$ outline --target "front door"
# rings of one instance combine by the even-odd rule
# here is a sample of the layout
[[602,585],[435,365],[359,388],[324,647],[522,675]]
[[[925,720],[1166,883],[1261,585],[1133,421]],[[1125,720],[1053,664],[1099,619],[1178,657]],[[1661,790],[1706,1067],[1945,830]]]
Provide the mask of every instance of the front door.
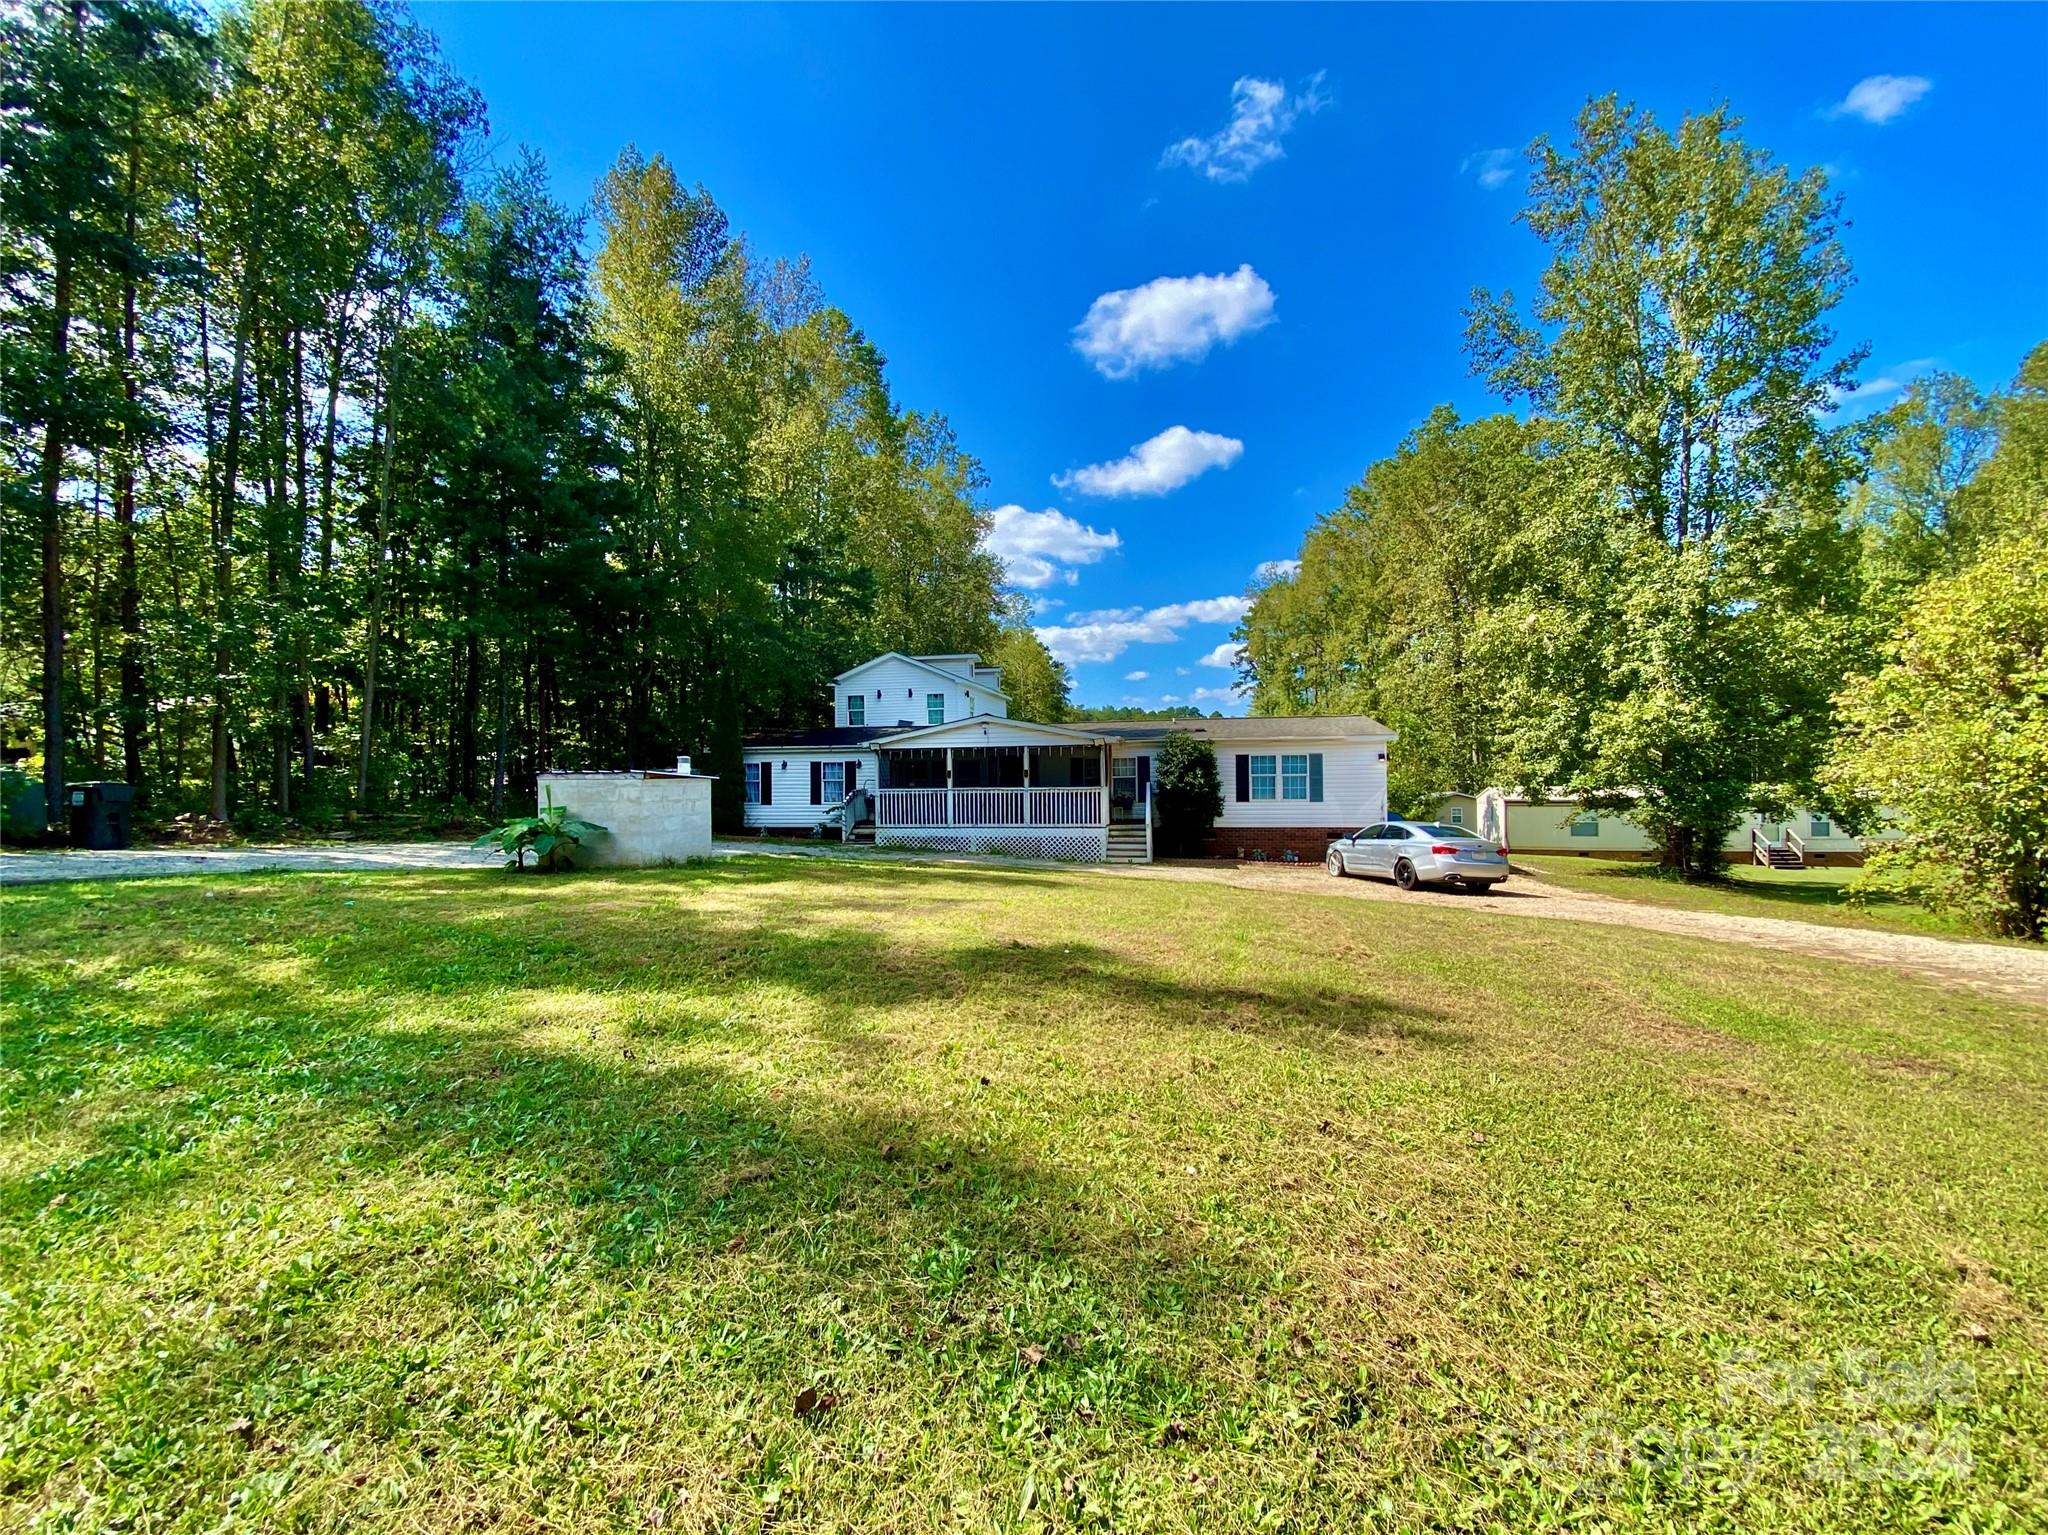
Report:
[[1142,821],[1145,817],[1145,804],[1149,788],[1149,757],[1119,757],[1112,760],[1110,793],[1111,815],[1113,821]]
[[1110,804],[1112,819],[1118,821],[1133,821],[1139,819],[1137,795],[1137,775],[1136,758],[1122,757],[1112,761]]

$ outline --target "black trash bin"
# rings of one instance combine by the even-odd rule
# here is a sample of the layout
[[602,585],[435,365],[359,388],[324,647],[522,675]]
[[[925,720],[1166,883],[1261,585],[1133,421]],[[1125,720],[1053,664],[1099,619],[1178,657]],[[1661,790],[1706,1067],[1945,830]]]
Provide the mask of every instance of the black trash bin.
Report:
[[71,785],[67,791],[71,841],[74,846],[92,849],[126,849],[131,843],[132,787],[121,782],[87,782]]

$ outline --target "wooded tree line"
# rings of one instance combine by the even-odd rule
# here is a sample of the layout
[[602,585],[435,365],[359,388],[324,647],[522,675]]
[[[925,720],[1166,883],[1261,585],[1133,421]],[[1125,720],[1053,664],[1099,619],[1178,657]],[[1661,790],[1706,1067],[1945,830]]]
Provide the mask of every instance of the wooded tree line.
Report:
[[2001,611],[2010,643],[1977,659],[2009,674],[1961,715],[1996,706],[2012,726],[1951,756],[1942,772],[2007,782],[1989,857],[2038,932],[2048,824],[2047,592],[2022,580],[2048,532],[2048,346],[2035,351],[2010,389],[1984,396],[1965,379],[1938,371],[1916,379],[1889,409],[1845,422],[1838,413],[1866,352],[1838,346],[1827,317],[1850,283],[1838,205],[1820,172],[1795,173],[1745,142],[1725,109],[1688,118],[1673,132],[1612,98],[1588,103],[1570,145],[1534,144],[1523,220],[1551,251],[1532,304],[1481,291],[1467,316],[1473,367],[1525,412],[1464,421],[1443,405],[1308,532],[1296,571],[1263,585],[1241,632],[1255,713],[1367,711],[1401,731],[1392,797],[1417,811],[1432,794],[1493,784],[1553,788],[1631,817],[1659,839],[1673,868],[1703,870],[1747,806],[1819,805],[1867,825],[1880,801],[1954,830],[1877,759],[1923,728],[1897,707],[1880,728],[1864,687],[1943,620],[1921,607],[1967,573],[2010,586],[2010,604],[1978,591],[1976,612]]
[[149,0],[40,0],[5,18],[0,336],[7,476],[0,550],[0,724],[10,747],[32,747],[56,816],[67,778],[124,778],[160,817],[185,810],[250,822],[403,806],[494,812],[531,797],[537,769],[659,765],[688,750],[721,774],[720,816],[737,820],[740,737],[750,727],[823,722],[831,675],[877,651],[978,651],[1009,665],[1045,714],[1064,704],[1066,678],[1000,592],[1001,570],[983,548],[982,472],[942,419],[894,400],[879,349],[822,296],[803,261],[763,259],[665,158],[626,148],[583,213],[557,203],[537,157],[487,155],[484,105],[401,9],[382,0],[254,0],[202,12]]

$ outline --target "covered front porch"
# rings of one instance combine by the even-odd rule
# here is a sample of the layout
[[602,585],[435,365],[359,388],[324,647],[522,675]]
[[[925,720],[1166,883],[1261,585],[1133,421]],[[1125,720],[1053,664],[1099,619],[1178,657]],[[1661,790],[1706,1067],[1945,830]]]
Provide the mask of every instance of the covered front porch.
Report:
[[877,827],[1106,827],[1109,823],[1108,744],[917,746],[879,751],[881,781],[877,793]]
[[1084,731],[1014,720],[979,719],[907,732],[873,742],[879,765],[873,812],[877,843],[1006,853],[1099,862],[1120,851],[1149,858],[1149,830],[1127,770],[1120,776],[1112,741]]

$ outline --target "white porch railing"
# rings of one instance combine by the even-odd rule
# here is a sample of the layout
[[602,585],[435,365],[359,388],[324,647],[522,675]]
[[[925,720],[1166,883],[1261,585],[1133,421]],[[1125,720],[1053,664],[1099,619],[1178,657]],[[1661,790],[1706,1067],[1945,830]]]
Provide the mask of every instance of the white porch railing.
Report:
[[1092,827],[1108,824],[1107,790],[1102,788],[885,789],[876,790],[878,827]]

